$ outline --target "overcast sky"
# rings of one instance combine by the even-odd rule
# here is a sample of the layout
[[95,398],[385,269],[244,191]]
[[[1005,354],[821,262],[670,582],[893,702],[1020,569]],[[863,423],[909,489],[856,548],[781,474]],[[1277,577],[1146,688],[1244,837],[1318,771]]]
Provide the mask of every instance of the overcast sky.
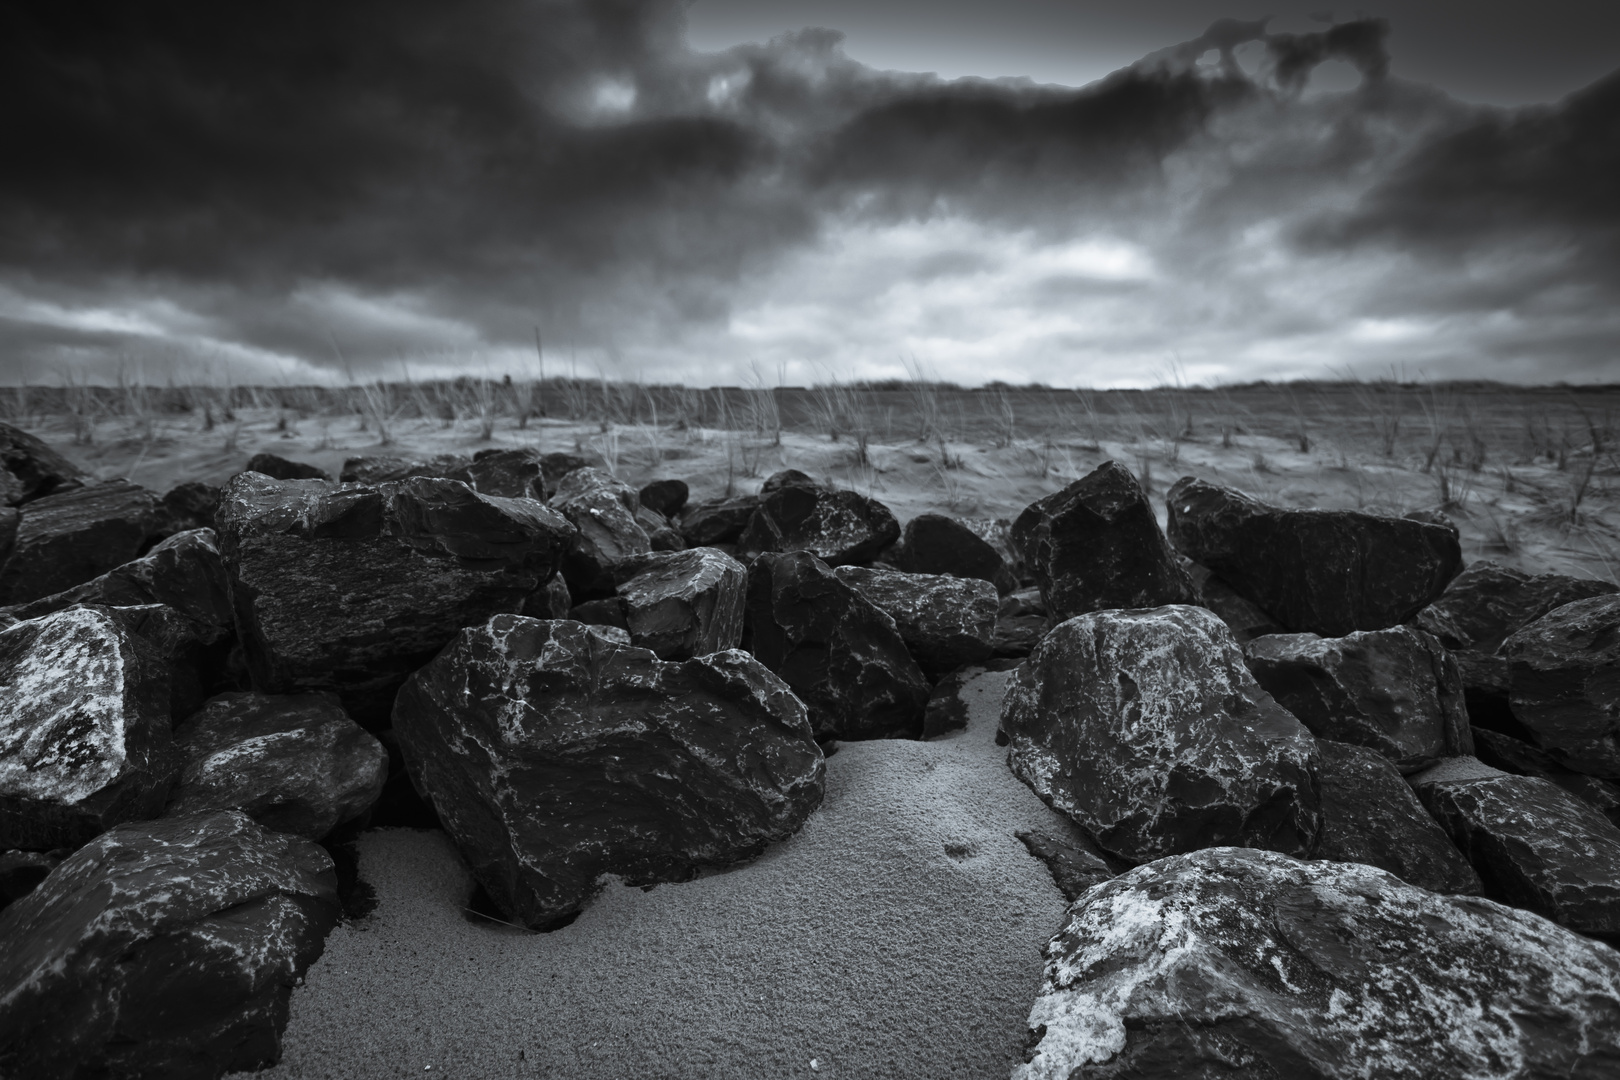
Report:
[[547,372],[704,384],[889,377],[916,366],[943,379],[1109,386],[1385,373],[1532,381],[1620,379],[1620,6],[1556,1],[1533,4],[1405,2],[1389,15],[1270,3],[1274,17],[1194,0],[1155,3],[733,0],[367,0],[257,4],[54,1],[5,5],[0,28],[0,381],[108,380],[277,382],[536,373],[538,335]]

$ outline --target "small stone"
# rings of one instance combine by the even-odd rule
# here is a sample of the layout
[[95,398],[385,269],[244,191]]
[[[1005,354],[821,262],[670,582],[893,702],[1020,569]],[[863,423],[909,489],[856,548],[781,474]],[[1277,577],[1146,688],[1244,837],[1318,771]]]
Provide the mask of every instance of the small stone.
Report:
[[880,502],[854,492],[789,483],[762,494],[759,504],[737,544],[746,553],[806,551],[831,566],[867,563],[900,538],[900,528],[891,511]]
[[4,494],[3,501],[9,505],[21,505],[50,495],[80,487],[90,482],[90,477],[80,468],[50,448],[42,440],[12,425],[0,423],[0,489]]
[[319,467],[307,463],[297,462],[269,453],[259,453],[250,458],[245,468],[246,471],[253,471],[277,480],[312,480],[331,481],[331,476]]
[[667,518],[675,518],[686,505],[689,495],[688,485],[682,480],[672,478],[653,481],[642,488],[639,493],[638,498],[641,505]]
[[971,578],[991,582],[1002,596],[1017,589],[1017,577],[998,550],[961,521],[944,515],[925,513],[914,518],[905,525],[897,568],[912,574],[946,574],[961,578]]

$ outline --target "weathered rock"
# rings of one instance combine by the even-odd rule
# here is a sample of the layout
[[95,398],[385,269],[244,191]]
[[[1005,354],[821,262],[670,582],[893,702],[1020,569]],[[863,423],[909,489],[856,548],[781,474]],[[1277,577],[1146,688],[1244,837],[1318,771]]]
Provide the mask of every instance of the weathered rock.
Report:
[[8,691],[0,697],[0,849],[76,847],[118,822],[156,816],[164,806],[178,766],[171,739],[166,674],[150,652],[124,632],[104,610],[73,608],[0,630],[0,683]]
[[469,481],[481,494],[512,498],[531,498],[544,501],[546,497],[542,474],[541,461],[544,455],[534,447],[511,448],[482,450],[475,454],[469,469]]
[[549,500],[555,495],[561,481],[572,471],[591,466],[590,461],[581,456],[564,452],[552,452],[543,455],[540,460],[542,485],[545,498]]
[[220,488],[198,481],[187,481],[178,485],[163,495],[161,502],[170,517],[170,524],[177,532],[204,528],[213,529],[214,513],[220,499]]
[[1477,898],[1440,895],[1409,885],[1374,867],[1350,863],[1302,862],[1267,851],[1221,848],[1173,857],[1138,868],[1086,892],[1047,947],[1042,988],[1029,1016],[1033,1060],[1013,1072],[1013,1080],[1240,1078],[1368,1078],[1597,1077],[1620,1068],[1620,954],[1528,914]]
[[758,506],[738,541],[739,548],[748,553],[806,551],[832,566],[868,562],[900,537],[900,528],[892,513],[880,502],[849,490],[833,490],[794,483],[763,493]]
[[652,554],[635,560],[624,569],[629,574],[618,587],[618,597],[622,602],[626,627],[635,646],[650,649],[663,660],[677,661],[737,647],[742,638],[748,571],[733,558],[713,548],[698,548],[688,551]]
[[1614,823],[1620,826],[1620,784],[1565,768],[1549,755],[1529,744],[1497,731],[1475,727],[1473,734],[1476,755],[1484,764],[1513,774],[1536,777],[1551,782],[1586,802]]
[[320,952],[340,913],[331,861],[323,850],[302,838],[268,832],[239,813],[225,812],[120,826],[86,845],[57,867],[34,891],[0,913],[0,1061],[9,1077],[209,1077],[271,1065],[278,1059],[291,990]]
[[259,453],[250,458],[245,469],[279,480],[312,480],[331,481],[331,477],[326,471],[307,463],[294,461],[269,453]]
[[556,575],[545,586],[526,599],[520,613],[530,617],[545,619],[565,619],[573,606],[572,597],[562,576]]
[[360,483],[369,485],[418,477],[434,477],[459,480],[471,484],[470,459],[457,455],[442,455],[424,460],[419,460],[385,456],[361,456],[346,459],[340,471],[339,480],[348,483]]
[[851,739],[919,736],[930,686],[907,648],[893,619],[836,577],[827,565],[807,552],[760,554],[749,567],[743,647],[781,677],[806,704],[817,739]]
[[1353,511],[1295,510],[1268,506],[1236,491],[1186,476],[1168,492],[1169,538],[1176,548],[1211,571],[1289,630],[1338,637],[1359,630],[1379,630],[1405,621],[1439,597],[1462,564],[1457,532],[1440,525]]
[[0,501],[8,505],[19,505],[40,498],[79,487],[89,482],[90,478],[83,470],[47,446],[42,440],[9,424],[0,423]]
[[925,675],[936,678],[965,664],[986,660],[992,655],[997,618],[998,600],[994,585],[984,580],[840,565],[833,573],[894,620],[903,640]]
[[1054,882],[1071,904],[1092,887],[1115,876],[1104,857],[1074,842],[1032,830],[1019,830],[1015,835],[1022,841],[1031,855],[1046,864]]
[[429,666],[411,678],[395,705],[395,727],[415,782],[428,794],[477,879],[512,920],[540,928],[583,908],[609,872],[634,885],[690,880],[704,867],[725,867],[795,833],[823,798],[825,766],[802,705],[783,682],[741,651],[730,650],[678,663],[662,662],[650,651],[611,643],[578,623],[497,616],[483,626],[464,630]]
[[72,851],[64,848],[45,852],[37,851],[13,850],[0,852],[0,910],[33,891],[55,867],[61,863]]
[[1562,925],[1584,933],[1620,935],[1620,829],[1586,803],[1546,780],[1494,770],[1472,757],[1451,758],[1409,779],[1425,806],[1472,863],[1490,898],[1538,913]]
[[1054,623],[1097,609],[1144,608],[1196,602],[1199,594],[1176,558],[1159,527],[1145,492],[1132,474],[1116,462],[1110,461],[1063,489],[1028,506],[1013,524],[1013,538],[1023,551],[1026,565],[1039,587]]
[[571,608],[566,615],[567,619],[593,626],[616,627],[629,633],[623,600],[616,595],[578,604]]
[[1044,615],[1026,614],[1015,616],[998,616],[993,639],[993,655],[1000,658],[1016,658],[1028,656],[1045,636],[1051,625]]
[[1620,596],[1601,596],[1562,605],[1516,632],[1506,640],[1499,651],[1510,663],[1511,683],[1510,702],[1514,717],[1532,734],[1538,746],[1572,770],[1620,780]]
[[741,535],[759,504],[759,497],[750,495],[710,501],[689,506],[680,521],[679,530],[688,547],[707,546],[735,542]]
[[387,754],[379,741],[348,718],[333,694],[270,696],[253,693],[235,693],[217,696],[175,731],[175,743],[184,763],[165,816],[229,809],[241,810],[267,828],[320,840],[340,824],[361,815],[377,801],[387,776]]
[[811,476],[799,470],[789,468],[777,472],[766,478],[761,485],[760,494],[764,495],[791,486],[816,488],[820,486]]
[[1043,640],[1012,682],[1000,722],[1010,741],[1009,765],[1044,801],[1085,829],[1105,850],[1134,862],[1220,844],[1263,847],[1304,855],[1314,846],[1321,821],[1315,776],[1316,739],[1253,680],[1229,631],[1212,613],[1196,606],[1168,606],[1155,609],[1097,611],[1060,623]]
[[117,480],[73,489],[32,501],[22,508],[11,553],[0,568],[0,603],[19,604],[63,591],[139,557],[156,540],[169,532],[170,517],[155,494],[128,481]]
[[991,582],[1002,596],[1017,590],[1018,579],[998,550],[961,521],[943,515],[927,513],[916,516],[906,524],[897,565],[901,571],[916,574],[946,574]]
[[1313,857],[1335,861],[1364,863],[1384,869],[1412,885],[1441,893],[1479,895],[1483,886],[1467,860],[1425,809],[1392,762],[1372,748],[1323,739],[1318,741],[1317,777],[1322,805],[1322,830]]
[[462,627],[503,611],[515,611],[550,578],[574,534],[570,524],[541,503],[479,495],[459,481],[418,477],[380,485],[334,488],[311,481],[277,482],[249,472],[231,480],[218,514],[220,551],[232,576],[233,607],[255,688],[266,693],[336,691],[350,715],[367,727],[384,726],[394,692],[409,672],[429,660]]
[[589,467],[572,470],[560,482],[549,503],[579,530],[563,561],[562,571],[575,602],[613,594],[617,570],[626,561],[651,550],[650,538],[634,516],[639,504],[635,490],[605,472]]
[[1406,772],[1415,772],[1443,758],[1472,753],[1472,740],[1460,677],[1448,653],[1432,636],[1404,625],[1383,630],[1358,632],[1330,640],[1311,634],[1281,634],[1256,638],[1243,648],[1248,667],[1262,687],[1320,738],[1367,746],[1383,754]]
[[1037,616],[1045,620],[1049,614],[1045,601],[1037,587],[1029,586],[1017,590],[1001,598],[998,608],[998,616],[1004,618],[1027,616]]
[[670,523],[669,519],[639,504],[634,511],[634,518],[648,535],[650,549],[655,552],[673,552],[685,550],[687,546],[683,537]]
[[180,721],[201,707],[207,698],[219,692],[243,688],[246,674],[232,659],[238,646],[229,629],[202,622],[161,603],[125,606],[84,606],[103,613],[151,653],[167,677],[169,710],[173,720]]
[[15,544],[20,525],[21,515],[17,509],[7,506],[0,506],[0,567],[3,567],[5,561],[9,556]]
[[1241,645],[1262,636],[1288,632],[1286,628],[1206,568],[1194,563],[1189,565],[1189,574],[1201,598],[1201,605],[1210,609],[1227,624]]
[[689,497],[689,486],[682,480],[670,478],[651,482],[641,489],[638,496],[641,505],[667,518],[675,518],[686,505]]
[[1437,637],[1448,649],[1494,653],[1510,635],[1556,608],[1575,601],[1620,593],[1620,587],[1610,582],[1553,574],[1530,575],[1485,559],[1467,566],[1447,587],[1443,594],[1414,617],[1413,624]]
[[943,737],[952,732],[966,729],[969,723],[968,706],[962,695],[969,683],[987,673],[1008,671],[1017,667],[1017,660],[992,658],[982,662],[965,665],[940,679],[933,688],[925,707],[921,738],[925,740]]

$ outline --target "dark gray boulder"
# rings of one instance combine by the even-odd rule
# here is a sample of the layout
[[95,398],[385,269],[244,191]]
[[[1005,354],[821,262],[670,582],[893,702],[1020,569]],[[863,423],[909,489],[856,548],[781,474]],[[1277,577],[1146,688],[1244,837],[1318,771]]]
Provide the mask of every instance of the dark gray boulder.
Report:
[[678,479],[668,478],[653,481],[643,487],[638,494],[640,504],[667,519],[676,517],[686,505],[689,497],[689,489],[687,483]]
[[341,911],[331,861],[324,850],[302,838],[269,832],[240,813],[224,812],[119,826],[76,851],[29,894],[0,912],[0,1065],[10,1077],[158,1077],[200,1080],[274,1064],[279,1058],[291,991],[320,952]]
[[562,478],[549,504],[577,528],[577,534],[563,561],[562,571],[575,602],[612,595],[620,565],[651,550],[650,537],[635,517],[639,504],[635,490],[602,470],[587,467],[573,470]]
[[1457,531],[1442,525],[1354,511],[1298,510],[1269,506],[1234,490],[1185,476],[1167,494],[1169,538],[1178,550],[1207,568],[1289,630],[1338,637],[1360,630],[1378,630],[1404,622],[1439,597],[1462,565]]
[[0,423],[0,504],[17,505],[82,486],[90,482],[90,477],[79,467],[52,449],[40,439],[10,424]]
[[1441,893],[1477,895],[1483,891],[1478,876],[1449,837],[1432,818],[1393,764],[1374,749],[1320,738],[1316,773],[1322,804],[1322,830],[1313,857],[1335,861],[1364,863],[1386,870],[1412,885]]
[[1069,902],[1073,903],[1092,887],[1116,876],[1103,855],[1078,839],[1071,837],[1059,837],[1033,830],[1018,830],[1015,835],[1022,841],[1029,853],[1047,866],[1055,884]]
[[759,504],[758,496],[748,495],[708,501],[688,506],[679,523],[679,530],[688,547],[707,546],[737,541],[748,524]]
[[743,647],[781,677],[806,704],[817,738],[857,739],[919,736],[930,685],[907,648],[893,619],[835,576],[829,567],[807,551],[761,554],[750,564]]
[[152,652],[125,632],[105,610],[77,607],[16,624],[0,633],[0,728],[0,850],[76,847],[119,822],[156,816],[162,809],[179,766],[171,738],[167,674]]
[[960,520],[940,514],[926,513],[912,518],[905,526],[897,562],[898,569],[913,574],[943,574],[992,582],[1001,596],[1017,590],[1018,578],[1000,551]]
[[623,600],[616,595],[595,600],[587,601],[572,607],[566,614],[565,618],[592,626],[615,627],[625,631],[628,636],[628,624]]
[[22,507],[10,553],[0,567],[0,604],[18,604],[51,595],[85,582],[139,557],[153,542],[171,532],[171,517],[155,493],[121,479],[72,489],[31,501]]
[[1449,759],[1409,779],[1427,809],[1470,860],[1491,898],[1535,912],[1576,931],[1608,935],[1620,934],[1620,829],[1589,805],[1548,781],[1498,771],[1469,756]]
[[1600,1077],[1620,1070],[1620,954],[1529,914],[1476,898],[1445,896],[1409,885],[1377,868],[1352,863],[1304,862],[1266,851],[1222,847],[1153,862],[1092,888],[1071,909],[1047,948],[1042,986],[1028,1019],[1031,1061],[1013,1071],[1013,1080],[1244,1078],[1361,1078]]
[[1320,806],[1315,777],[1316,739],[1252,679],[1227,628],[1207,609],[1179,605],[1149,609],[1097,611],[1055,626],[1019,669],[1004,703],[1000,727],[1009,739],[1009,767],[1046,802],[1078,824],[1107,851],[1134,862],[1220,844],[1264,847],[1304,856],[1314,846],[1320,826]]
[[1510,635],[1558,607],[1579,600],[1620,593],[1620,587],[1611,582],[1554,574],[1533,575],[1487,560],[1472,563],[1452,580],[1442,595],[1415,616],[1412,624],[1436,636],[1449,649],[1493,654]]
[[689,880],[706,867],[722,867],[751,857],[797,831],[823,798],[825,766],[802,705],[783,682],[743,652],[730,650],[678,663],[663,662],[648,650],[614,644],[578,623],[497,616],[483,626],[464,630],[430,665],[412,677],[395,704],[395,728],[414,782],[428,795],[477,879],[508,918],[542,928],[583,908],[609,873],[634,886]]
[[1537,777],[1555,784],[1591,805],[1611,821],[1620,826],[1620,784],[1563,767],[1556,759],[1532,745],[1497,731],[1475,727],[1473,734],[1476,755],[1485,765],[1518,775]]
[[669,519],[643,505],[636,505],[634,513],[635,520],[647,534],[650,548],[653,552],[673,552],[686,550],[687,545],[679,531],[670,523]]
[[510,498],[531,498],[544,501],[546,497],[541,465],[542,453],[533,446],[501,449],[488,449],[477,452],[468,468],[469,482],[482,494]]
[[178,531],[185,531],[206,528],[211,530],[214,523],[214,513],[220,499],[220,489],[213,485],[198,481],[188,481],[177,485],[162,496],[161,503],[170,518],[171,527]]
[[314,480],[331,481],[332,477],[324,470],[311,464],[293,461],[270,453],[258,453],[251,457],[245,467],[247,471],[257,472],[277,480]]
[[540,461],[541,479],[544,497],[548,500],[554,496],[562,480],[570,473],[578,469],[592,466],[591,462],[582,456],[565,452],[550,452],[541,456]]
[[1198,594],[1159,527],[1145,492],[1129,470],[1110,460],[1071,485],[1030,505],[1013,523],[1013,539],[1024,552],[1025,564],[1039,586],[1054,623],[1098,609],[1145,608],[1197,602]]
[[434,477],[459,480],[471,484],[471,459],[458,455],[442,455],[423,460],[386,456],[362,456],[345,459],[339,474],[339,481],[347,483],[375,484],[418,477]]
[[549,580],[545,586],[526,599],[520,613],[530,617],[545,619],[556,619],[567,618],[573,603],[565,581],[558,575]]
[[1247,665],[1261,686],[1320,738],[1367,746],[1385,755],[1404,772],[1415,772],[1443,758],[1472,753],[1472,740],[1460,676],[1448,653],[1430,634],[1404,626],[1328,639],[1311,634],[1269,635],[1252,640],[1243,648]]
[[799,470],[789,468],[773,473],[762,482],[760,492],[762,496],[791,486],[815,488],[820,486],[814,478]]
[[867,563],[900,538],[901,530],[891,511],[879,501],[853,492],[790,482],[762,494],[757,508],[737,542],[740,550],[749,553],[806,551],[831,566]]
[[427,661],[461,628],[503,611],[516,611],[552,576],[575,532],[563,517],[536,501],[482,496],[458,481],[420,477],[377,485],[335,488],[313,481],[279,482],[248,472],[227,485],[218,516],[220,551],[231,576],[233,605],[254,688],[264,693],[337,692],[351,716],[369,728],[384,727],[394,692],[409,672]]
[[1287,629],[1205,567],[1192,563],[1188,568],[1190,577],[1199,593],[1201,605],[1210,609],[1227,624],[1241,645],[1265,635],[1287,633]]
[[321,840],[339,825],[365,813],[378,799],[387,776],[387,754],[380,742],[347,717],[334,694],[314,694],[268,696],[244,691],[215,697],[174,732],[183,766],[164,815],[170,817],[212,810],[239,809],[269,829]]
[[988,659],[993,651],[999,601],[993,583],[979,579],[932,574],[916,574],[884,569],[842,566],[835,568],[833,574],[894,620],[900,635],[924,674],[935,679],[966,664]]
[[1600,596],[1560,606],[1509,636],[1499,651],[1510,662],[1510,703],[1513,717],[1531,733],[1537,745],[1573,770],[1611,779],[1620,779],[1620,596]]
[[1019,658],[1028,656],[1050,627],[1046,606],[1037,587],[1028,585],[1002,598],[998,611],[996,629],[993,641],[994,655],[999,658]]
[[678,661],[738,647],[742,637],[748,573],[741,563],[715,548],[698,548],[687,551],[651,554],[632,561],[620,570],[627,575],[617,587],[626,627],[634,645],[651,650],[663,660]]

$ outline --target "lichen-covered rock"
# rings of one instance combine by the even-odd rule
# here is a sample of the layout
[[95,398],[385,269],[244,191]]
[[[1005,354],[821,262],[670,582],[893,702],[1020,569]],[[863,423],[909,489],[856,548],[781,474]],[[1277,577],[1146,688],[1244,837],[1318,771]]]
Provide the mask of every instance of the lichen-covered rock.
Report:
[[675,518],[686,505],[689,497],[689,489],[687,483],[678,479],[669,478],[653,481],[643,487],[637,496],[641,505],[666,518]]
[[1316,775],[1322,804],[1322,830],[1313,856],[1320,859],[1363,863],[1379,867],[1416,886],[1443,893],[1477,895],[1483,891],[1478,876],[1449,837],[1433,819],[1391,762],[1372,748],[1319,739]]
[[1167,495],[1169,538],[1176,548],[1213,572],[1289,630],[1338,637],[1360,630],[1378,630],[1404,622],[1439,597],[1462,565],[1457,530],[1436,524],[1347,510],[1296,510],[1269,506],[1236,491],[1186,476]]
[[639,504],[636,491],[604,471],[588,467],[571,470],[560,482],[549,504],[577,528],[577,534],[563,561],[562,571],[575,602],[613,594],[617,570],[628,560],[651,551],[651,538],[635,518]]
[[413,780],[428,795],[477,879],[512,920],[540,928],[581,909],[596,892],[605,873],[637,885],[689,880],[702,869],[738,862],[795,833],[823,798],[825,766],[802,705],[784,683],[747,655],[734,649],[678,663],[662,662],[651,651],[613,643],[578,623],[497,616],[485,625],[465,630],[400,692],[394,723]]
[[166,802],[178,765],[172,744],[166,674],[154,656],[119,627],[104,610],[76,607],[0,630],[0,714],[0,848],[44,849],[79,846],[118,822],[157,816]]
[[651,650],[663,660],[678,661],[738,647],[742,637],[748,572],[739,562],[714,548],[698,548],[687,551],[651,554],[632,561],[622,572],[630,574],[617,587],[624,619],[634,645]]
[[1616,824],[1620,826],[1620,784],[1565,768],[1549,755],[1529,744],[1500,732],[1476,727],[1473,732],[1475,755],[1485,764],[1512,774],[1537,777],[1551,782],[1586,802]]
[[0,423],[0,501],[8,505],[19,505],[43,497],[82,486],[89,481],[88,475],[76,465],[48,447],[42,440],[9,424]]
[[1586,803],[1544,779],[1503,773],[1469,757],[1450,758],[1409,780],[1425,806],[1467,856],[1493,899],[1530,910],[1577,931],[1612,935],[1620,933],[1620,829]]
[[116,1077],[215,1078],[229,1071],[258,1069],[278,1061],[291,991],[320,952],[341,911],[331,861],[325,851],[301,838],[269,832],[239,813],[223,812],[120,826],[87,844],[58,866],[35,890],[0,913],[0,1070],[13,1077]]
[[339,480],[348,483],[375,484],[417,477],[434,477],[459,480],[471,484],[470,459],[457,455],[441,455],[425,460],[420,460],[386,456],[361,456],[346,459],[340,471]]
[[1013,1072],[1014,1080],[1244,1078],[1364,1078],[1599,1077],[1620,1069],[1620,954],[1529,914],[1476,898],[1444,896],[1408,885],[1378,868],[1350,863],[1304,862],[1266,851],[1219,847],[1141,866],[1085,893],[1047,947],[1042,989],[1030,1013],[1031,1060]]
[[48,596],[85,582],[139,557],[153,542],[171,531],[171,517],[155,493],[121,479],[67,490],[29,502],[22,508],[10,553],[0,570],[0,603],[17,604]]
[[1247,664],[1261,686],[1319,737],[1369,747],[1386,756],[1405,772],[1415,772],[1443,758],[1473,753],[1471,733],[1459,672],[1445,649],[1431,636],[1406,625],[1329,639],[1310,634],[1279,634],[1256,638],[1243,647]]
[[961,666],[990,658],[993,650],[999,600],[994,585],[982,579],[908,573],[892,570],[841,565],[833,570],[837,577],[894,620],[902,639],[925,674],[936,678]]
[[830,489],[791,482],[762,494],[757,508],[737,542],[740,549],[748,553],[806,551],[831,566],[866,563],[900,538],[900,526],[890,510],[880,502],[853,491]]
[[293,461],[274,454],[262,452],[252,456],[244,468],[248,471],[253,471],[277,480],[314,480],[331,481],[331,477],[327,472],[311,464]]
[[218,514],[220,550],[231,576],[233,606],[255,689],[266,693],[337,692],[351,716],[370,728],[384,725],[394,692],[409,672],[429,660],[461,628],[503,611],[516,611],[551,577],[574,535],[564,518],[538,502],[481,496],[460,481],[419,477],[372,486],[333,487],[313,481],[280,482],[246,472],[229,483]]
[[1599,596],[1560,606],[1509,636],[1499,651],[1510,663],[1510,702],[1513,716],[1532,733],[1539,747],[1573,770],[1611,779],[1620,779],[1620,596]]
[[1019,830],[1015,835],[1022,841],[1029,853],[1047,866],[1055,884],[1069,902],[1073,903],[1092,887],[1115,876],[1104,856],[1068,838],[1060,838],[1033,830]]
[[961,578],[971,578],[991,582],[1002,596],[1017,590],[1018,578],[1000,551],[960,520],[940,514],[924,513],[910,520],[905,526],[897,566],[904,572],[916,574],[947,574]]
[[761,554],[750,564],[745,616],[744,647],[784,680],[806,704],[817,738],[851,739],[919,736],[930,687],[902,638],[893,618],[837,578],[827,565],[807,551]]
[[1013,524],[1013,539],[1023,550],[1025,563],[1041,591],[1054,623],[1098,609],[1145,608],[1197,602],[1198,594],[1159,527],[1145,492],[1132,474],[1117,462],[1109,461],[1067,487],[1028,506]]
[[1510,635],[1556,608],[1575,601],[1620,593],[1620,587],[1611,582],[1554,574],[1533,575],[1487,560],[1472,563],[1452,580],[1440,597],[1413,617],[1413,624],[1437,637],[1448,649],[1494,653]]
[[688,506],[679,523],[679,530],[688,547],[706,546],[736,542],[748,524],[759,504],[758,496],[749,495],[709,501]]
[[485,449],[476,453],[468,470],[470,484],[482,494],[511,498],[531,498],[543,501],[546,499],[541,462],[544,455],[533,446],[501,449]]
[[225,694],[211,700],[174,732],[183,765],[165,816],[226,809],[239,809],[267,828],[320,840],[340,824],[361,815],[378,800],[387,775],[387,755],[381,743],[347,717],[333,694],[270,696],[246,692]]
[[1134,862],[1220,844],[1264,847],[1304,856],[1314,846],[1321,823],[1315,777],[1316,739],[1254,682],[1227,627],[1204,608],[1177,605],[1145,610],[1104,610],[1073,618],[1052,629],[1020,669],[1003,706],[1001,727],[1010,740],[1009,765],[1045,802],[1077,823],[1106,850]]

